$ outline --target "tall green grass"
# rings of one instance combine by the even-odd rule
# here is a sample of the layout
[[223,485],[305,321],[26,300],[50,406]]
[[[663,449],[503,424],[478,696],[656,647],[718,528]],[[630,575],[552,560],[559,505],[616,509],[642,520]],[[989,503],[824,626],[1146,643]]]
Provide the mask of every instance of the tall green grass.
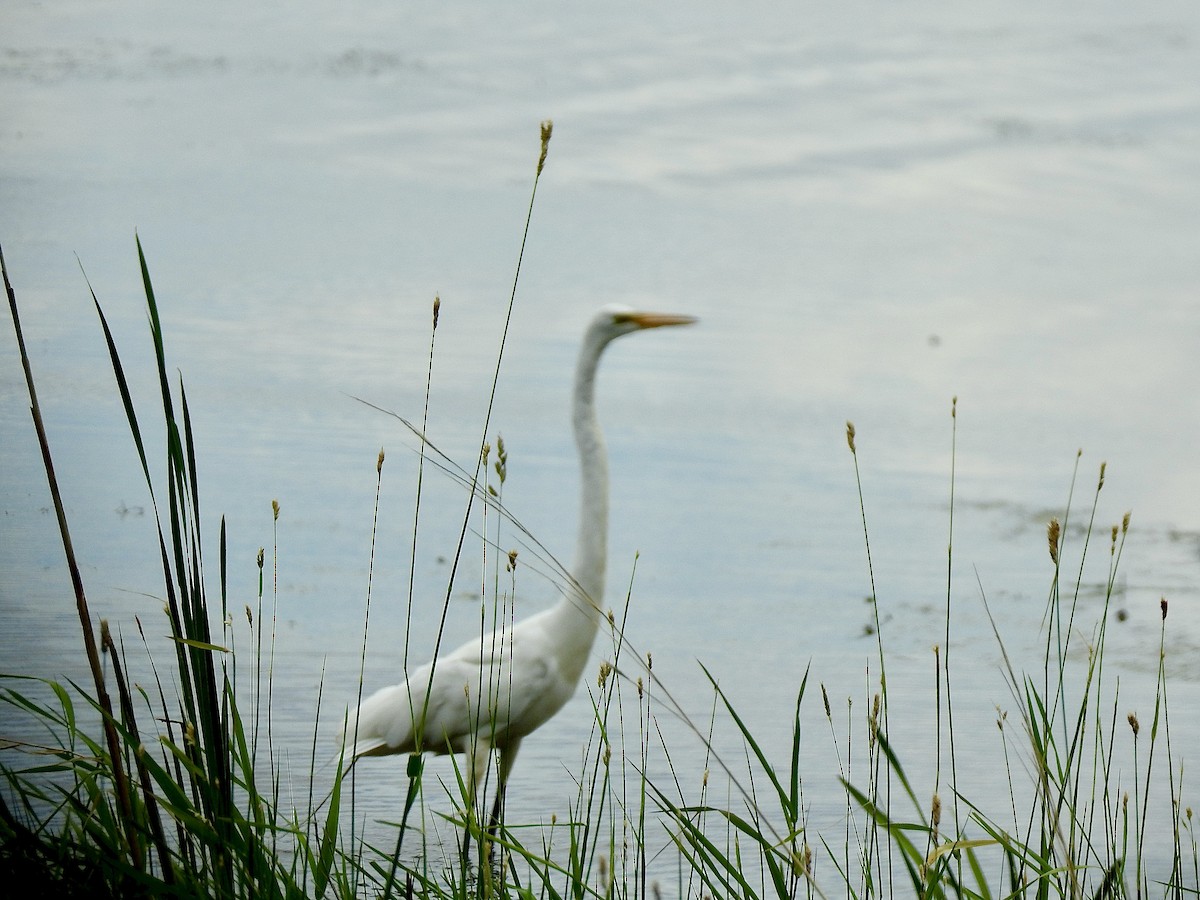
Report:
[[[84,640],[90,685],[1,675],[0,703],[43,730],[42,742],[6,740],[0,759],[0,867],[59,896],[644,898],[649,897],[1195,897],[1200,869],[1191,809],[1183,802],[1183,752],[1172,745],[1165,664],[1168,602],[1163,599],[1155,707],[1145,722],[1123,711],[1118,682],[1104,667],[1107,627],[1130,518],[1106,529],[1096,523],[1104,467],[1079,525],[1071,491],[1064,513],[1047,525],[1047,598],[1040,663],[1032,673],[1017,670],[994,623],[1013,715],[1000,714],[995,734],[971,733],[955,715],[954,470],[950,474],[944,630],[934,653],[936,718],[932,769],[910,773],[891,738],[886,597],[877,593],[867,493],[857,489],[874,641],[865,696],[841,709],[813,671],[805,670],[785,719],[788,749],[777,759],[712,671],[703,668],[712,701],[706,716],[684,709],[625,631],[635,578],[609,619],[611,640],[585,694],[593,712],[590,735],[568,767],[575,785],[566,819],[537,827],[503,819],[490,829],[483,790],[473,797],[462,770],[447,786],[427,779],[421,755],[408,759],[405,804],[383,847],[364,840],[356,771],[334,763],[328,794],[310,788],[301,809],[282,800],[283,763],[272,727],[275,581],[260,550],[257,608],[229,609],[225,523],[220,520],[217,560],[205,560],[195,443],[184,384],[171,378],[156,296],[140,241],[137,247],[159,390],[152,417],[141,412],[99,301],[92,296],[156,524],[169,639],[155,647],[136,629],[155,676],[150,690],[130,681],[126,645],[107,623],[94,621],[83,589],[6,265],[4,279]],[[419,436],[418,487],[428,463],[462,482],[468,499],[455,560],[468,548],[472,504],[480,510],[481,630],[511,622],[519,578],[570,576],[502,505],[508,460],[503,442],[485,443],[473,467],[463,471],[424,438],[424,421],[408,427]],[[821,831],[811,825],[810,771],[810,710],[826,724],[846,802],[838,827]],[[1005,759],[1003,796],[973,796],[960,786],[963,756],[991,746]],[[1103,551],[1109,555],[1104,605],[1094,623],[1081,621],[1084,560]],[[681,769],[661,727],[667,717],[679,719],[703,750],[704,772]],[[332,754],[319,740],[320,701],[306,758],[310,785]],[[165,448],[164,472],[156,472],[146,449],[157,431]],[[371,577],[364,602],[361,673],[369,649]],[[237,648],[234,617],[246,615],[251,644]],[[848,424],[847,441],[857,479],[861,439]],[[1158,859],[1165,839],[1169,871],[1146,864],[1152,842]],[[376,466],[375,520],[379,513],[384,464],[382,451]],[[1132,734],[1132,759],[1120,757],[1120,729]],[[428,370],[432,381],[438,305],[435,301]],[[419,488],[412,518],[414,548],[421,522]],[[511,528],[521,541],[520,551],[504,550]],[[438,839],[437,816],[453,838]]]

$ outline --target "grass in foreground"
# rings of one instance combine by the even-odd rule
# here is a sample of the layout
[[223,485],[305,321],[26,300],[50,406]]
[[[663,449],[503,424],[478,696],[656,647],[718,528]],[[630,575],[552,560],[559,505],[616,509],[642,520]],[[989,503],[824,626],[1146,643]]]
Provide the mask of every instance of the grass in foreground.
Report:
[[[936,652],[938,725],[935,771],[914,780],[934,784],[931,797],[919,792],[889,739],[888,654],[871,556],[866,498],[860,493],[867,571],[875,604],[875,681],[862,714],[836,718],[824,683],[820,701],[838,757],[847,802],[841,831],[818,833],[808,825],[802,711],[816,704],[806,672],[791,712],[789,754],[776,762],[711,674],[713,708],[707,723],[684,719],[706,749],[707,769],[723,778],[723,793],[675,767],[657,724],[661,716],[684,714],[648,658],[624,640],[624,613],[611,616],[612,649],[589,693],[595,716],[575,774],[576,792],[568,820],[542,829],[507,822],[492,839],[461,778],[449,789],[454,834],[470,833],[471,853],[428,842],[426,803],[438,789],[426,784],[421,757],[409,759],[407,802],[389,847],[367,847],[358,832],[353,773],[335,769],[330,796],[307,796],[307,808],[293,811],[280,801],[282,769],[272,737],[268,615],[258,604],[254,647],[236,652],[226,589],[226,545],[222,521],[215,572],[205,566],[194,442],[184,387],[171,384],[155,295],[140,244],[138,248],[160,389],[167,469],[161,484],[152,477],[142,426],[100,304],[95,303],[156,520],[170,638],[165,648],[172,665],[148,690],[130,681],[124,645],[88,608],[23,346],[31,402],[72,578],[91,679],[90,686],[3,675],[0,700],[45,733],[42,741],[7,741],[0,757],[0,867],[59,896],[300,897],[828,897],[1195,897],[1200,869],[1191,811],[1182,801],[1182,753],[1172,747],[1165,666],[1167,603],[1163,601],[1155,711],[1147,723],[1121,713],[1115,681],[1104,672],[1106,625],[1130,518],[1111,528],[1105,604],[1080,655],[1079,597],[1104,477],[1103,467],[1078,548],[1080,572],[1072,578],[1061,571],[1073,510],[1048,525],[1050,576],[1042,666],[1033,674],[1018,672],[1005,655],[1005,673],[1016,714],[998,730],[1010,790],[1000,798],[959,794],[958,759],[986,739],[954,725],[951,566],[947,567],[945,635]],[[506,458],[498,442],[492,462],[498,483],[480,490],[480,467],[460,475],[496,529],[481,545],[491,573],[480,622],[487,629],[511,617],[517,558],[498,552]],[[717,729],[731,727],[744,751],[736,763],[717,754]],[[1118,729],[1132,732],[1133,760],[1118,758]],[[324,760],[315,724],[308,779]],[[651,776],[651,756],[661,751],[669,775]],[[20,344],[16,299],[5,268],[4,280]],[[673,849],[674,867],[653,862],[664,844]],[[857,473],[858,443],[851,425],[846,434]],[[1148,864],[1151,849],[1171,860],[1166,869]],[[238,701],[248,676],[250,705]],[[949,560],[953,555],[953,471]]]

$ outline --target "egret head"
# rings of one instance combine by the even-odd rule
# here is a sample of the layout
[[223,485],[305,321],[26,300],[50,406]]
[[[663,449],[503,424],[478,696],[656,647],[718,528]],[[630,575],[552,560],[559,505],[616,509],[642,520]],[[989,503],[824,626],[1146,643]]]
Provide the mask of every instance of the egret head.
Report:
[[644,329],[691,324],[697,321],[695,317],[684,315],[638,311],[628,307],[617,305],[610,305],[603,308],[598,312],[589,329],[592,337],[602,346],[617,337]]

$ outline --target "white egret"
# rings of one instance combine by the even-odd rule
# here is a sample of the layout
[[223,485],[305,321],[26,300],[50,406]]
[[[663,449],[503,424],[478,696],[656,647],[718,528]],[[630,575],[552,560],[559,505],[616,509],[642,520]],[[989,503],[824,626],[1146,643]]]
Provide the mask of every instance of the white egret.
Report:
[[498,792],[492,820],[499,811],[509,775],[522,740],[557,713],[573,694],[585,667],[601,621],[607,553],[608,505],[608,472],[606,451],[594,404],[595,379],[601,353],[613,339],[643,329],[694,323],[690,316],[639,312],[612,305],[601,310],[586,329],[575,372],[572,419],[580,466],[581,486],[577,545],[570,581],[556,605],[509,628],[500,628],[408,673],[405,682],[381,689],[363,702],[346,728],[348,749],[354,758],[420,752],[466,754],[471,757],[468,790],[472,799],[486,772],[492,749],[498,750]]

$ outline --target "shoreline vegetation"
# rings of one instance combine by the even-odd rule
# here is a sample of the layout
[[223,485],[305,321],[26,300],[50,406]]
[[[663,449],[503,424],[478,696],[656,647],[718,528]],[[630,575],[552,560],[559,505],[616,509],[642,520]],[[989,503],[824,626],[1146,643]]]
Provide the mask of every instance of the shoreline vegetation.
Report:
[[[307,759],[309,786],[322,766],[334,767],[329,794],[310,787],[302,809],[281,786],[284,754],[272,735],[274,623],[267,552],[258,554],[259,592],[257,608],[230,609],[225,522],[219,520],[216,560],[205,558],[195,444],[184,383],[172,380],[151,274],[139,240],[137,246],[161,397],[150,427],[131,394],[123,362],[98,300],[92,295],[156,523],[169,641],[153,647],[135,622],[155,678],[144,686],[129,677],[129,648],[108,624],[91,616],[56,478],[6,263],[4,281],[76,604],[91,684],[0,674],[6,723],[19,716],[46,736],[38,744],[0,733],[0,865],[15,880],[56,896],[561,898],[758,897],[1184,898],[1198,895],[1200,860],[1192,808],[1185,803],[1184,751],[1172,745],[1165,654],[1169,602],[1163,598],[1154,710],[1145,720],[1121,710],[1117,681],[1104,666],[1106,628],[1131,516],[1108,528],[1095,520],[1106,469],[1101,466],[1090,508],[1075,512],[1073,483],[1064,515],[1046,524],[1050,575],[1040,669],[1017,670],[992,619],[1012,706],[988,736],[968,727],[952,699],[954,476],[951,463],[944,631],[936,640],[934,770],[913,778],[891,742],[886,621],[874,599],[873,647],[865,708],[837,709],[818,673],[806,671],[786,716],[791,738],[785,759],[774,759],[707,668],[713,707],[706,721],[690,720],[623,631],[633,587],[607,617],[613,641],[587,691],[595,715],[579,760],[569,820],[538,827],[503,821],[494,834],[468,797],[467,775],[459,762],[449,789],[426,782],[422,755],[408,757],[406,801],[387,847],[367,844],[356,805],[356,767],[343,768],[317,738],[322,711],[318,700]],[[500,549],[500,524],[522,531],[502,506],[507,457],[501,441],[489,446],[485,421],[474,471],[461,469],[424,440],[422,425],[402,421],[419,439],[418,494],[427,463],[463,483],[468,503],[454,563],[462,557],[477,505],[491,584],[480,611],[485,629],[511,620],[517,566],[532,565],[560,578],[561,566],[525,531],[521,554]],[[825,716],[845,791],[844,818],[837,831],[810,827],[801,710],[816,707]],[[706,749],[704,773],[677,772],[664,745],[671,777],[649,776],[660,715],[680,716]],[[959,763],[999,737],[1009,793],[988,798],[959,793]],[[1083,557],[1107,551],[1109,572],[1102,613],[1086,623],[1079,606]],[[449,824],[470,850],[431,840],[424,826],[431,794],[449,792]],[[873,599],[875,595],[868,504],[861,487],[856,429],[846,423]],[[713,736],[730,727],[743,756],[722,759]],[[166,471],[158,475],[147,448],[156,432],[165,443]],[[235,647],[233,617],[247,616],[253,645]],[[1061,568],[1068,534],[1081,561],[1077,577]],[[673,881],[652,860],[665,845],[673,855]],[[363,611],[363,665],[370,625],[370,578]],[[537,177],[546,162],[551,125],[543,123]],[[439,304],[435,298],[429,348],[431,379]],[[377,466],[376,517],[384,462],[381,450]],[[414,543],[421,523],[419,499],[412,519]],[[1126,734],[1132,734],[1132,760],[1123,756]],[[508,307],[516,300],[519,258]],[[534,209],[536,175],[524,235]]]

